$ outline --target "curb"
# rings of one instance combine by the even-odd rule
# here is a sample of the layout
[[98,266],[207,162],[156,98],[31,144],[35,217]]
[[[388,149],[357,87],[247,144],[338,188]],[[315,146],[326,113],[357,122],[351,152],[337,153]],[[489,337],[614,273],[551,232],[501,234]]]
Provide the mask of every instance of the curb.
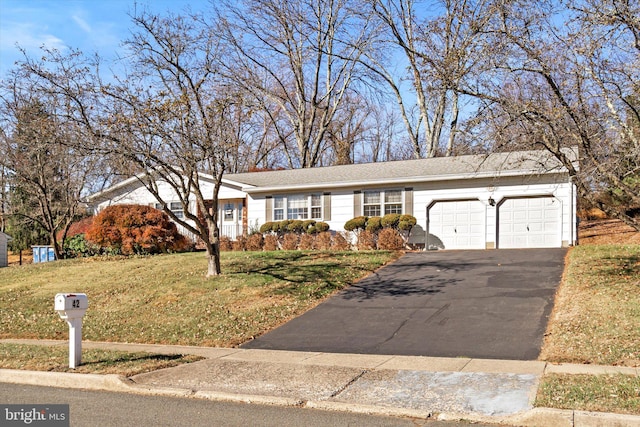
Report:
[[53,372],[29,371],[6,369],[0,369],[0,382],[52,387],[73,388],[79,388],[91,390],[96,390],[120,392],[126,392],[130,388],[125,384],[129,381],[123,376],[112,374],[100,375],[102,374],[84,374]]
[[429,419],[441,421],[464,421],[527,427],[617,427],[640,426],[640,416],[623,414],[592,412],[546,408],[536,408],[517,414],[505,417],[497,417],[464,413],[433,413],[428,411],[403,408],[365,405],[327,401],[306,401],[299,399],[273,396],[238,394],[214,391],[164,387],[148,387],[137,384],[124,376],[112,374],[86,374],[0,369],[0,383],[7,383],[104,391],[192,398],[208,400],[277,406],[299,407],[340,412],[348,412],[364,414]]

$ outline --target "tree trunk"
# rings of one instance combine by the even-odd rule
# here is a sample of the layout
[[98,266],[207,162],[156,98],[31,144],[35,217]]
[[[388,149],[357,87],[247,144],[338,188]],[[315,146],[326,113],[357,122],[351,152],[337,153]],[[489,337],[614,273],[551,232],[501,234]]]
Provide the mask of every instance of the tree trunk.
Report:
[[214,201],[213,206],[211,209],[212,213],[212,218],[207,218],[207,224],[209,232],[208,237],[208,242],[206,242],[206,249],[208,260],[207,278],[217,276],[221,274],[220,255],[219,234],[219,230],[217,222],[217,201]]
[[206,277],[208,278],[220,275],[221,271],[219,251],[219,246],[216,242],[216,244],[212,244],[210,248],[208,246],[207,250],[208,268]]

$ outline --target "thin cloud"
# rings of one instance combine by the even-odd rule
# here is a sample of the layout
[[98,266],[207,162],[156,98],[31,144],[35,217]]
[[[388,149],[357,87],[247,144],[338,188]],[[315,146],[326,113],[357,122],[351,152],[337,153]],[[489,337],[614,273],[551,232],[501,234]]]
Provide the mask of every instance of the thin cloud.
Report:
[[15,49],[16,45],[28,50],[38,48],[44,45],[48,48],[54,48],[60,50],[66,49],[66,45],[63,40],[56,36],[47,32],[42,28],[31,23],[4,22],[0,31],[0,49]]
[[92,27],[88,24],[86,20],[76,14],[72,16],[72,18],[80,28],[84,31],[88,33],[92,33]]

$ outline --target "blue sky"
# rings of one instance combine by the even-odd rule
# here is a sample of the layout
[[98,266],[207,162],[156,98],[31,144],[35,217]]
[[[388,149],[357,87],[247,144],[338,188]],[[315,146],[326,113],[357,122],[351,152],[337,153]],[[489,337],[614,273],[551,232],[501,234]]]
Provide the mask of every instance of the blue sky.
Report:
[[[119,49],[120,42],[127,37],[132,26],[128,13],[133,10],[135,0],[0,0],[0,78],[22,57],[15,44],[27,50],[30,56],[39,57],[39,47],[43,45],[64,51],[70,47],[79,49],[88,54],[97,52],[106,59],[112,58]],[[148,6],[153,12],[164,12],[168,10],[178,12],[189,6],[193,11],[207,9],[211,6],[208,0],[137,0],[138,5]]]

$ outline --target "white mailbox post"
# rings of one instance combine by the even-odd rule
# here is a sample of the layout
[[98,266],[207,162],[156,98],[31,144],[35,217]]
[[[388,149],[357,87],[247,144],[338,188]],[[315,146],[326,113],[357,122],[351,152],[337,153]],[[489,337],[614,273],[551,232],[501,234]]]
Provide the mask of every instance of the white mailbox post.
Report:
[[80,365],[81,361],[82,320],[82,319],[88,308],[88,300],[86,294],[82,293],[60,293],[55,295],[55,309],[62,319],[66,320],[69,326],[69,367],[73,369]]

